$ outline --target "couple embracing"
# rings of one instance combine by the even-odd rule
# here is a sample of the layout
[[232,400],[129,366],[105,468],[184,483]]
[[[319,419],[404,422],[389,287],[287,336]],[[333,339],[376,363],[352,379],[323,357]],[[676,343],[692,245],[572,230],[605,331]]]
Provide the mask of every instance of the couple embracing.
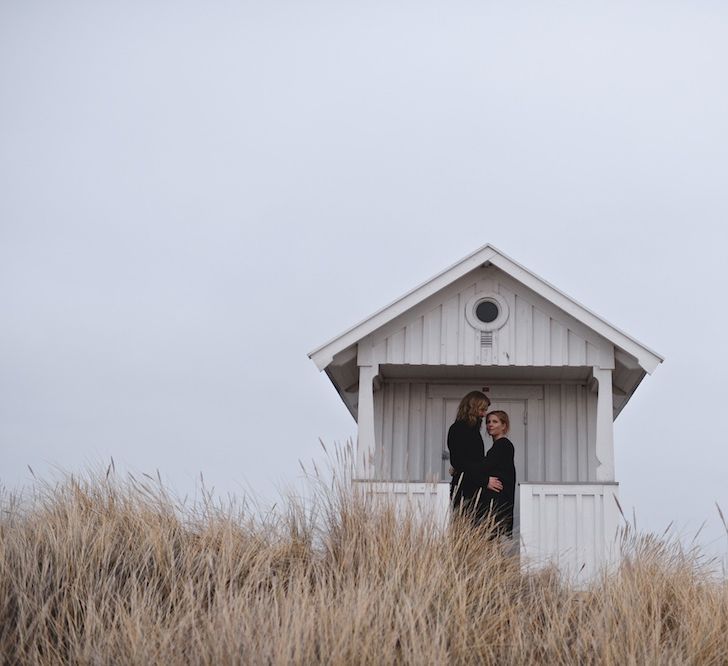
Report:
[[[476,525],[492,519],[495,523],[497,533],[507,536],[512,535],[516,476],[514,461],[514,446],[506,436],[511,426],[506,412],[499,410],[488,412],[490,401],[486,395],[479,391],[471,391],[460,401],[455,422],[449,428],[447,440],[450,458],[452,476],[450,491],[453,510],[468,515]],[[484,418],[486,429],[493,442],[486,454],[480,430]]]

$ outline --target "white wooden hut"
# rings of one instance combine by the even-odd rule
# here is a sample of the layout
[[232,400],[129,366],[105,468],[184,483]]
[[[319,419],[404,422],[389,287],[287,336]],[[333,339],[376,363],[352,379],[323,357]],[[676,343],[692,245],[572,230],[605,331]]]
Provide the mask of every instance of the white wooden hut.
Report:
[[472,389],[483,390],[492,400],[492,409],[503,409],[510,414],[519,488],[516,496],[515,519],[522,557],[553,560],[582,579],[590,577],[615,555],[611,551],[618,522],[618,484],[615,477],[613,423],[646,374],[652,373],[663,358],[488,244],[310,353],[310,358],[327,374],[358,425],[356,480],[366,481],[368,490],[428,506],[444,515],[448,512],[449,467],[446,435],[461,398]]

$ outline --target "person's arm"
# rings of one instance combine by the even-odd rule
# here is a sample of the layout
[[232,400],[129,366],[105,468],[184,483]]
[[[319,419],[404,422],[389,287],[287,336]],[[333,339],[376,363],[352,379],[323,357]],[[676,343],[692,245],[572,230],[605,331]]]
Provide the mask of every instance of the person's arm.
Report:
[[500,478],[495,476],[489,476],[488,478],[487,489],[497,492],[501,492],[503,488],[503,484]]
[[[499,478],[492,476],[488,476],[487,489],[497,492],[499,492],[503,489],[503,485]],[[448,470],[450,476],[452,477],[456,474],[456,470],[451,463]]]

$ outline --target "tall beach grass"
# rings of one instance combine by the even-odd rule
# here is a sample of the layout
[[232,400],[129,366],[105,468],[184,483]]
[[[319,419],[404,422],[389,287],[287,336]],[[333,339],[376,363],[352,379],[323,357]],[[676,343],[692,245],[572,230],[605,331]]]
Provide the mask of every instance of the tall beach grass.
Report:
[[342,482],[317,480],[318,490],[306,501],[291,498],[274,512],[263,513],[242,505],[220,505],[209,496],[189,507],[175,500],[157,479],[119,478],[111,469],[108,473],[67,478],[56,484],[41,484],[25,499],[4,495],[0,523],[0,656],[3,664],[591,664],[728,664],[728,587],[724,579],[713,577],[696,550],[686,551],[678,541],[624,531],[622,567],[585,590],[574,590],[552,570],[523,574],[517,559],[482,530],[454,524],[444,532],[422,518],[396,516],[391,506],[369,503]]

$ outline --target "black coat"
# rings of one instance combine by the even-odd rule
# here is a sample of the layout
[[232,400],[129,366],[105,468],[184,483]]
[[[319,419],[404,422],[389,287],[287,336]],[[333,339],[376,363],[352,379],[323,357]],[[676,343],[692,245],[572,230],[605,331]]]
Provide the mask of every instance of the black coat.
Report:
[[[488,475],[497,477],[503,484],[502,490],[498,492],[485,489],[483,494],[486,504],[495,513],[496,519],[507,534],[512,534],[516,476],[514,461],[514,446],[508,438],[503,437],[493,442],[492,446],[485,455],[486,468]],[[483,485],[487,486],[487,477]]]
[[447,439],[447,444],[450,454],[450,462],[455,471],[451,483],[450,494],[454,501],[459,501],[461,497],[472,498],[482,486],[487,485],[485,453],[483,440],[480,431],[480,419],[474,426],[470,426],[466,421],[455,421],[449,428]]
[[[494,511],[497,520],[509,535],[512,531],[516,477],[514,461],[514,446],[506,437],[496,440],[485,455],[482,437],[480,433],[480,420],[473,427],[464,421],[454,421],[448,432],[447,444],[450,452],[450,462],[455,471],[451,482],[450,493],[454,505],[457,506],[462,498],[469,499],[478,495],[477,517],[482,518],[487,510]],[[489,476],[497,477],[503,483],[503,489],[499,492],[487,490]]]

